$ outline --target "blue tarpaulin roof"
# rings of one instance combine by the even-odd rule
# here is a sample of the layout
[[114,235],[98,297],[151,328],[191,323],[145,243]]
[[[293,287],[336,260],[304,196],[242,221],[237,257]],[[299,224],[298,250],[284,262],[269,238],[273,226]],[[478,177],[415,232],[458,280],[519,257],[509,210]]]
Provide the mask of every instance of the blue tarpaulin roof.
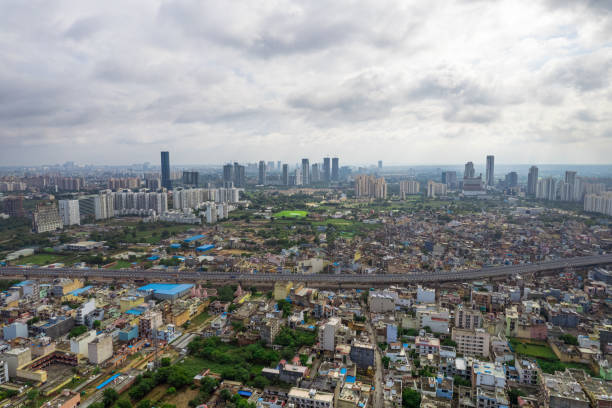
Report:
[[155,255],[153,255],[149,257],[148,256],[147,260],[154,261],[154,260],[158,260],[159,258],[159,256]]
[[144,312],[142,310],[136,309],[130,309],[125,312],[125,313],[133,315],[140,315]]
[[69,293],[75,296],[78,296],[83,293],[91,289],[93,287],[91,286],[86,286],[75,290]]
[[184,242],[186,243],[190,243],[194,241],[198,240],[205,237],[204,235],[196,235],[185,239]]
[[138,288],[139,291],[152,291],[159,294],[166,295],[175,295],[185,291],[189,289],[194,286],[191,284],[180,284],[158,283],[153,283],[142,287]]
[[120,376],[120,373],[116,373],[118,374],[115,374],[102,383],[95,388],[98,390],[99,390],[103,388],[114,380]]
[[203,245],[199,247],[196,248],[196,251],[200,252],[204,252],[210,250],[214,248],[214,245],[208,244],[207,245]]
[[175,243],[171,244],[170,243],[170,248],[177,249],[181,248],[181,244]]
[[243,390],[239,390],[238,393],[238,395],[249,398],[252,394],[252,392],[250,391]]

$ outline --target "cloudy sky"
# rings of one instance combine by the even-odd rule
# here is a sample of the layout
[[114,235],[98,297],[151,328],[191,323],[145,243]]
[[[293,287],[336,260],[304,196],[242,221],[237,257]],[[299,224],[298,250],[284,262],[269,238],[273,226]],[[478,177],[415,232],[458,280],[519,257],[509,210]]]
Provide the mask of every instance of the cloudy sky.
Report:
[[82,163],[117,164],[159,161],[159,150],[170,150],[173,164],[221,163],[227,161],[284,160],[292,163],[304,156],[316,160],[328,155],[339,155],[344,163],[372,163],[381,158],[388,164],[432,164],[484,162],[486,154],[495,154],[497,163],[612,163],[612,0],[474,0],[386,1],[380,0],[162,1],[2,0],[0,16],[0,165],[58,163],[70,160]]

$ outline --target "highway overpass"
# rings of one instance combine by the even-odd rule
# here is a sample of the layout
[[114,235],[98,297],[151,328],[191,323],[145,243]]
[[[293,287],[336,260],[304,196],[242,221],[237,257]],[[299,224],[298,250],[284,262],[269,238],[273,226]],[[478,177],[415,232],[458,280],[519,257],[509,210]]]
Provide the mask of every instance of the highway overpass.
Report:
[[236,281],[247,283],[273,283],[277,281],[297,281],[319,283],[358,284],[362,285],[366,284],[379,285],[384,284],[437,282],[470,280],[493,277],[500,277],[518,274],[527,274],[556,271],[571,268],[589,267],[599,265],[612,264],[612,254],[568,258],[538,263],[489,267],[458,271],[451,271],[434,273],[430,272],[422,272],[410,274],[383,274],[367,275],[345,274],[250,274],[203,272],[186,270],[180,271],[129,269],[108,269],[46,268],[34,267],[30,268],[12,267],[0,267],[0,277],[11,278],[58,278],[63,277],[72,278],[118,280],[180,281],[185,282],[215,281],[219,282]]

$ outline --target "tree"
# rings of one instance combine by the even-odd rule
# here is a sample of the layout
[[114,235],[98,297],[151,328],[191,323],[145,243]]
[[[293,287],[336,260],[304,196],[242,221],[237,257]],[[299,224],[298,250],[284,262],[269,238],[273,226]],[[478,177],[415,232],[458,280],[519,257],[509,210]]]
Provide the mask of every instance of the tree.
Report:
[[137,408],[151,408],[152,406],[152,402],[149,400],[142,400],[137,406]]
[[175,394],[177,392],[176,388],[171,386],[172,387],[169,387],[166,391],[167,394],[170,395]]
[[421,401],[421,397],[420,393],[410,388],[405,388],[402,393],[402,408],[419,408]]
[[171,359],[167,357],[165,357],[161,359],[161,366],[164,367],[169,367],[171,364]]
[[101,325],[101,321],[99,320],[94,320],[92,327],[97,330],[100,329]]
[[116,408],[131,408],[133,407],[130,401],[126,399],[122,399],[118,401],[116,405]]
[[386,356],[383,356],[381,360],[383,365],[385,369],[387,369],[389,368],[390,358]]
[[220,398],[224,401],[226,401],[230,400],[232,396],[231,392],[227,389],[223,389],[220,394]]
[[103,398],[102,402],[105,408],[109,408],[110,407],[118,400],[119,396],[119,395],[116,390],[112,389],[113,388],[109,388],[105,390],[103,394]]
[[77,337],[86,332],[87,332],[87,326],[81,325],[80,326],[76,326],[72,328],[69,334],[69,338],[72,338]]
[[513,406],[514,405],[518,404],[518,397],[520,396],[524,396],[524,393],[519,389],[515,388],[511,388],[508,393],[510,402]]
[[565,344],[571,345],[578,346],[578,341],[576,337],[570,334],[565,334],[559,337]]

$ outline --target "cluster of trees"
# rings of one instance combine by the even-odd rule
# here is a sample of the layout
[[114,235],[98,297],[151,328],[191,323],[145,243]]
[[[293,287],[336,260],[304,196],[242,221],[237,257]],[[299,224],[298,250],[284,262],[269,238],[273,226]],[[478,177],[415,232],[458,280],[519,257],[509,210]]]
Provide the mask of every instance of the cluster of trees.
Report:
[[146,372],[136,378],[128,394],[132,400],[137,401],[141,400],[146,395],[156,386],[160,384],[167,384],[176,389],[180,389],[189,384],[192,383],[192,376],[187,372],[185,368],[179,365],[170,365],[170,360],[165,357],[162,361],[162,366],[153,372]]
[[414,390],[410,388],[405,388],[402,392],[402,408],[419,408],[421,403],[421,396],[419,392]]
[[0,232],[2,232],[2,239],[0,239],[0,251],[10,251],[19,249],[30,246],[48,246],[52,244],[49,239],[51,235],[50,233],[35,234],[31,232],[32,223],[29,218],[12,217],[7,219],[0,219]]
[[277,335],[274,341],[275,344],[284,346],[280,354],[283,359],[290,359],[294,357],[298,349],[303,346],[311,346],[315,344],[317,340],[317,336],[316,332],[311,332],[298,329],[291,329],[284,326]]
[[254,375],[251,369],[255,366],[268,366],[275,365],[280,359],[279,353],[271,349],[266,348],[261,344],[251,344],[245,347],[237,348],[232,348],[223,344],[218,337],[212,337],[205,339],[197,337],[188,345],[188,350],[189,354],[221,365],[220,372],[222,378],[239,381],[251,384],[261,388],[267,384],[267,379],[260,375]]
[[189,401],[189,406],[194,408],[205,403],[209,399],[211,395],[218,386],[220,382],[216,379],[208,376],[202,379],[198,396],[193,399]]
[[217,290],[217,297],[220,301],[225,302],[229,302],[233,301],[234,297],[234,294],[238,286],[234,285],[226,285],[221,287]]
[[77,337],[83,334],[88,330],[87,326],[83,325],[79,325],[72,328],[70,332],[68,337],[71,338]]
[[576,337],[570,334],[564,334],[559,337],[565,344],[577,346],[579,345],[578,341]]
[[290,316],[292,312],[293,306],[290,302],[285,299],[280,299],[277,303],[278,310],[282,311],[284,319],[285,318]]

